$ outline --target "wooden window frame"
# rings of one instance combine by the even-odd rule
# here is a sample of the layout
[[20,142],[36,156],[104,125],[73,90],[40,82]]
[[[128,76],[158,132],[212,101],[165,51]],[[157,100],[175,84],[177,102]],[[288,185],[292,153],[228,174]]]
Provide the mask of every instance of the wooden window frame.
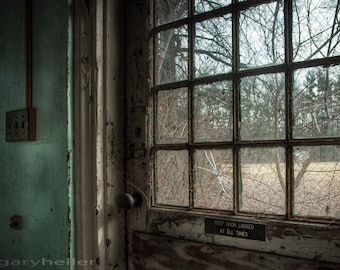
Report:
[[[292,84],[294,71],[303,68],[322,66],[327,67],[340,64],[340,56],[297,62],[293,62],[292,27],[292,15],[293,9],[291,0],[284,0],[285,28],[285,62],[277,65],[260,67],[244,70],[239,70],[239,58],[234,56],[239,54],[239,15],[241,11],[263,4],[274,2],[274,0],[260,0],[240,2],[233,0],[232,4],[222,8],[199,14],[194,14],[194,0],[188,0],[188,17],[162,25],[155,26],[155,19],[153,19],[150,35],[153,60],[156,54],[156,38],[158,33],[184,25],[188,26],[188,35],[189,43],[188,80],[159,84],[155,84],[154,60],[150,61],[153,72],[151,74],[151,98],[153,106],[151,124],[151,152],[154,161],[157,150],[187,150],[189,154],[189,191],[193,190],[193,154],[196,149],[233,149],[233,179],[234,186],[233,190],[234,210],[222,212],[223,216],[236,217],[241,216],[262,216],[291,221],[303,221],[319,223],[340,223],[340,221],[327,218],[312,218],[293,215],[294,198],[293,161],[293,147],[302,146],[340,145],[340,138],[310,138],[298,139],[293,137],[292,125],[293,121]],[[240,176],[239,163],[239,149],[243,147],[285,147],[286,165],[286,216],[257,213],[239,212],[239,190],[237,182]],[[240,140],[238,121],[240,116],[239,93],[239,83],[242,78],[250,76],[275,73],[283,73],[285,77],[285,114],[286,124],[285,139],[261,140],[246,141]],[[233,126],[233,140],[218,143],[210,142],[194,142],[193,129],[193,90],[195,86],[210,83],[223,81],[230,79],[233,83],[233,113],[234,117]],[[194,77],[194,33],[195,23],[221,16],[229,13],[232,14],[233,28],[233,70],[229,73],[197,78]],[[189,109],[188,123],[189,127],[189,137],[187,143],[157,143],[156,136],[156,123],[155,125],[157,94],[159,92],[184,87],[188,89]],[[189,192],[189,207],[181,207],[158,205],[153,197],[152,208],[160,210],[165,209],[180,209],[194,213],[206,213],[221,214],[221,211],[194,208],[193,192]],[[155,18],[155,0],[151,1],[152,13]],[[153,180],[157,176],[153,172]]]

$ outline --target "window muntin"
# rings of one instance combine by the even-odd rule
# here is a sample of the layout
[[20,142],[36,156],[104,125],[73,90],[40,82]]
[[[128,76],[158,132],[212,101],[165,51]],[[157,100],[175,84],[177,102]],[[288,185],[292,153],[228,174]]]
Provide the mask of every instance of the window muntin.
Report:
[[[313,151],[324,153],[338,148],[340,143],[339,128],[340,107],[339,70],[340,64],[338,16],[336,1],[324,0],[275,1],[271,0],[255,1],[220,1],[219,6],[207,5],[210,1],[198,1],[190,0],[187,4],[187,16],[160,26],[157,22],[151,32],[154,48],[154,69],[152,87],[155,125],[152,145],[154,161],[154,195],[153,206],[158,207],[180,207],[188,210],[222,210],[231,215],[267,215],[290,219],[309,218],[321,220],[340,219],[340,213],[335,210],[339,205],[340,197],[339,183],[340,177],[337,173],[338,156],[313,156]],[[333,14],[333,24],[330,19],[316,27],[312,23],[324,15],[324,9],[328,9],[328,14]],[[318,201],[328,199],[327,204],[322,204],[323,211],[317,211],[310,206],[310,200]],[[171,117],[160,117],[160,103],[165,104],[172,113]],[[160,44],[165,40],[173,40],[166,46],[178,48],[172,52]],[[160,131],[160,126],[174,127],[176,132]],[[313,182],[314,170],[319,170],[319,184]],[[184,89],[176,100],[169,98],[180,89]],[[307,19],[310,25],[306,34],[302,25]],[[306,17],[313,11],[314,21]],[[297,7],[304,5],[308,8],[297,11]],[[318,193],[316,187],[325,189],[323,193]],[[311,158],[299,160],[303,154]],[[172,1],[175,5],[181,1]],[[166,189],[168,196],[164,196]]]

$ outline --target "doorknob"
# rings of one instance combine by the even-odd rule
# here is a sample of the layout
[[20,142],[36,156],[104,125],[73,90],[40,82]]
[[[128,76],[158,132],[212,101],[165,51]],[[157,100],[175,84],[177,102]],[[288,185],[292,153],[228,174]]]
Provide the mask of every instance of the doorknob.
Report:
[[143,199],[141,194],[136,192],[136,193],[133,194],[125,193],[119,197],[119,203],[121,208],[127,210],[131,209],[134,207],[139,207],[142,203]]

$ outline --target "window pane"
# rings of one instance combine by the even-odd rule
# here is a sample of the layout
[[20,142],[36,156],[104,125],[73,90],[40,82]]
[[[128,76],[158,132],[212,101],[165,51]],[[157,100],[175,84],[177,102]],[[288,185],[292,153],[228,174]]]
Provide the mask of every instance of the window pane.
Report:
[[284,106],[285,102],[284,79],[284,74],[265,74],[265,75],[246,77],[241,80],[240,91],[240,101],[241,113],[240,132],[242,140],[253,140],[276,139],[283,139],[285,135],[285,120]]
[[232,21],[230,15],[225,15],[225,16],[216,18],[201,22],[196,24],[195,51],[195,76],[198,77],[213,75],[230,72],[232,69]]
[[294,207],[294,213],[298,216],[309,216],[331,218],[340,218],[340,146],[317,146],[313,147],[296,147],[294,150],[294,179],[295,189],[294,196],[295,200]]
[[294,122],[293,133],[296,138],[322,137],[331,137],[340,136],[340,70],[340,66],[328,67],[330,68],[316,67],[297,70],[294,74],[293,104]]
[[213,0],[215,1],[207,0],[195,0],[195,11],[196,13],[200,13],[205,12],[223,7],[228,5],[231,4],[231,0]]
[[173,0],[169,1],[159,0],[155,0],[156,21],[156,25],[159,25],[167,23],[181,19],[187,17],[188,13],[188,4],[187,0]]
[[188,168],[188,151],[184,150],[180,150],[176,151],[172,150],[161,150],[157,151],[156,162],[156,175],[155,184],[156,200],[156,204],[172,205],[177,206],[189,206]]
[[173,82],[176,81],[184,80],[188,78],[188,34],[187,27],[183,25],[183,27],[172,29],[158,33],[156,43],[155,72],[155,82],[156,84]]
[[334,138],[340,138],[340,56],[340,13],[338,0],[298,0],[290,1],[272,0],[268,1],[234,0],[179,0],[169,1],[155,0],[153,17],[156,27],[150,31],[153,48],[151,93],[154,102],[152,123],[154,160],[153,203],[166,207],[176,206],[204,210],[228,211],[256,216],[264,214],[275,215],[290,219],[291,215],[287,216],[287,205],[291,206],[295,217],[340,218],[340,146],[328,146],[339,143]]
[[297,0],[293,2],[293,56],[295,61],[299,61],[319,58],[335,56],[340,54],[340,31],[339,24],[340,18],[339,5],[338,1],[322,0]]
[[240,68],[243,69],[273,64],[279,64],[284,62],[284,24],[283,5],[282,1],[275,2],[254,7],[241,13],[240,18]]
[[240,210],[249,212],[268,213],[281,215],[286,213],[285,205],[286,199],[285,188],[286,184],[285,179],[285,159],[284,148],[279,147],[275,148],[243,148],[240,155],[241,167]]
[[194,206],[200,208],[204,208],[226,210],[233,210],[233,171],[232,167],[233,165],[232,150],[197,150],[195,153],[195,165],[194,202]]
[[227,81],[198,86],[194,89],[194,135],[195,141],[231,141],[233,134],[232,89],[232,82]]
[[179,89],[166,91],[162,91],[158,92],[157,105],[157,109],[156,122],[157,130],[156,137],[157,143],[179,143],[188,141],[188,92],[186,88],[182,88],[184,89]]

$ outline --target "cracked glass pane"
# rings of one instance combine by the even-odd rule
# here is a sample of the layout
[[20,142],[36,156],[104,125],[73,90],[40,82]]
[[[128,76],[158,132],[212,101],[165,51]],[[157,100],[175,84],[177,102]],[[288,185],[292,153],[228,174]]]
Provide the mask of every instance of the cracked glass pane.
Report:
[[194,181],[194,206],[198,208],[216,209],[223,210],[233,210],[233,158],[231,149],[225,150],[214,150],[196,150],[194,158],[195,162],[194,169],[195,180]]

